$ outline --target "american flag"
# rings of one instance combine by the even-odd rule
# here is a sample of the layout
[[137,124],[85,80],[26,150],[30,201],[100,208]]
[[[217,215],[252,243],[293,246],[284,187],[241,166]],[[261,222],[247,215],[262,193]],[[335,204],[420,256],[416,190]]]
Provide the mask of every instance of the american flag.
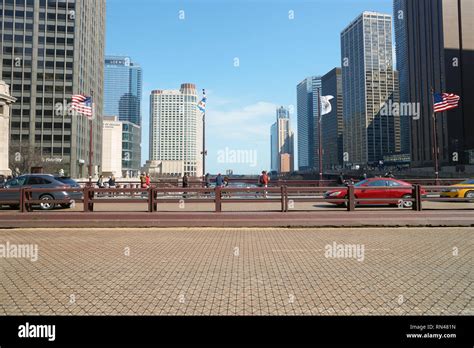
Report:
[[460,96],[450,93],[444,93],[440,94],[438,93],[434,93],[434,111],[435,113],[444,111],[458,107]]
[[88,117],[92,117],[92,97],[87,96],[79,94],[80,95],[73,95],[72,98],[72,109]]

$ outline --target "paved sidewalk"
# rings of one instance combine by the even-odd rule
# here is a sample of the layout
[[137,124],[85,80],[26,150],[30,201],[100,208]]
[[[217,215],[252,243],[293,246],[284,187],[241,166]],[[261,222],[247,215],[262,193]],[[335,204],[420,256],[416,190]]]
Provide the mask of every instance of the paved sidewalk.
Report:
[[[0,258],[0,315],[70,314],[119,315],[129,314],[146,315],[387,315],[474,315],[473,258],[473,228],[383,228],[293,229],[271,228],[264,229],[208,228],[182,229],[125,229],[22,229],[0,230],[0,245],[35,244],[39,247],[37,260],[11,258]],[[339,248],[345,253],[326,254],[328,246]]]
[[55,227],[86,228],[105,227],[109,228],[124,227],[237,227],[348,227],[370,226],[374,227],[393,226],[402,226],[423,227],[427,226],[442,227],[446,226],[455,227],[469,227],[474,226],[474,210],[425,211],[417,212],[407,209],[378,209],[374,210],[360,210],[353,212],[348,212],[344,210],[334,211],[324,211],[302,212],[291,211],[286,213],[266,211],[252,212],[161,212],[152,213],[138,212],[97,212],[91,213],[60,211],[49,211],[45,212],[37,211],[30,213],[20,213],[16,211],[4,211],[0,216],[0,228],[25,228],[40,227],[44,228]]

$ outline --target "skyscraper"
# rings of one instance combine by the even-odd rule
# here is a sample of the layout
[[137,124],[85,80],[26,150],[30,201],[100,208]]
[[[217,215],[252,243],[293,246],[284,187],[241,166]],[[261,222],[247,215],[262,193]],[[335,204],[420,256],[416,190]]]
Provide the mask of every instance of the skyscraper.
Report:
[[104,113],[107,115],[118,115],[119,120],[123,122],[122,170],[124,176],[136,176],[140,170],[141,164],[141,125],[142,121],[141,112],[142,86],[142,70],[140,66],[132,61],[130,57],[124,56],[105,56],[105,63],[104,92]]
[[196,86],[190,83],[182,83],[180,90],[156,90],[152,91],[150,99],[150,160],[157,161],[156,166],[160,168],[160,173],[166,175],[183,175],[185,172],[192,176],[200,176],[202,173],[202,139],[203,135],[202,122],[202,116],[197,107],[198,101]]
[[[54,170],[63,169],[66,173],[75,177],[84,177],[88,175],[89,149],[89,122],[86,117],[80,115],[73,117],[67,110],[73,94],[83,94],[93,97],[95,108],[95,117],[93,121],[93,155],[92,164],[100,172],[101,152],[103,89],[103,63],[105,39],[105,0],[64,0],[58,1],[34,0],[0,0],[0,49],[2,53],[2,61],[0,67],[0,78],[10,85],[12,94],[17,100],[12,109],[11,132],[11,150],[21,155],[22,162],[28,161],[28,167],[35,166],[43,167],[50,163],[59,163]],[[17,168],[17,163],[10,163],[11,168]]]
[[[276,122],[271,127],[271,170],[279,173],[290,172],[294,170],[294,135],[291,129],[289,113],[288,109],[282,106],[276,110]],[[287,165],[282,166],[282,158],[286,158]]]
[[344,135],[344,150],[349,156],[348,161],[353,164],[364,165],[382,160],[384,155],[400,152],[400,116],[394,114],[383,116],[381,112],[382,107],[390,101],[398,103],[398,79],[392,63],[392,19],[390,15],[372,12],[364,12],[341,32],[342,70],[342,79],[344,100],[343,105],[345,122]]
[[311,170],[315,168],[319,165],[319,133],[317,120],[319,113],[319,109],[318,94],[321,88],[321,76],[313,76],[305,79],[297,85],[297,110],[298,154],[298,164],[299,170]]
[[432,97],[431,89],[438,93],[443,92],[454,93],[462,97],[458,108],[436,114],[437,122],[438,157],[443,165],[474,164],[474,117],[474,46],[474,28],[471,21],[474,16],[474,2],[470,0],[427,0],[405,1],[395,3],[406,12],[396,13],[402,16],[406,30],[406,61],[409,78],[401,80],[401,91],[407,91],[409,100],[420,105],[420,119],[411,121],[411,144],[412,166],[424,167],[434,165],[433,136]]
[[344,130],[343,109],[342,80],[342,72],[341,68],[334,68],[321,78],[322,84],[322,95],[326,96],[330,95],[335,98],[331,100],[332,112],[322,116],[321,124],[322,132],[323,168],[328,169],[332,169],[343,165],[343,134]]
[[[396,47],[396,65],[399,76],[399,91],[400,103],[410,103],[408,84],[409,78],[408,53],[408,31],[406,17],[406,13],[407,7],[406,0],[394,0],[394,12],[393,17]],[[402,153],[409,154],[411,150],[411,126],[411,117],[402,116],[400,119],[400,148]]]

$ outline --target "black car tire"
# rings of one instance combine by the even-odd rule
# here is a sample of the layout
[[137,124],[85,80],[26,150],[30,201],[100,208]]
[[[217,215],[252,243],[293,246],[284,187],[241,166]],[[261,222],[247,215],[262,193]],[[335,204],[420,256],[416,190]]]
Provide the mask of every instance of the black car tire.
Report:
[[[43,210],[51,210],[54,208],[55,204],[49,203],[45,203],[49,205],[45,205],[42,203],[40,203],[40,208]],[[54,200],[54,197],[51,195],[49,194],[45,194],[39,197],[40,200],[46,200],[44,201],[50,200]]]

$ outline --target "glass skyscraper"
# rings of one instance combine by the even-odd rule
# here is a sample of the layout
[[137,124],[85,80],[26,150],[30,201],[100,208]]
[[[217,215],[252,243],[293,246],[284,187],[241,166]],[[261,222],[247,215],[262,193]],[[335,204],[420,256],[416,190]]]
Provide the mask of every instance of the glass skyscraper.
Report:
[[387,155],[400,152],[400,116],[395,114],[386,116],[381,113],[382,107],[390,101],[399,103],[398,74],[393,70],[392,27],[392,19],[391,15],[372,12],[364,12],[345,28],[341,34],[343,100],[344,118],[344,152],[348,152],[350,163],[364,166],[382,160]]
[[136,176],[140,170],[141,164],[141,133],[140,129],[142,121],[141,114],[142,84],[142,70],[140,66],[132,61],[130,57],[124,56],[105,56],[105,63],[104,90],[104,111],[106,115],[114,116],[118,116],[119,120],[124,122],[123,127],[122,168],[125,176]]
[[[396,67],[399,74],[399,94],[401,103],[407,103],[411,102],[409,95],[408,83],[409,79],[408,52],[408,38],[407,15],[407,9],[406,0],[394,0],[393,9],[394,7],[394,26],[396,46]],[[408,117],[400,117],[400,132],[401,152],[406,154],[410,153],[411,132],[410,128],[411,119]]]
[[[420,119],[411,121],[411,166],[420,167],[434,166],[432,100],[432,89],[436,92],[454,93],[462,97],[458,108],[436,114],[437,140],[440,163],[447,166],[463,168],[467,165],[474,165],[474,116],[474,27],[472,23],[474,16],[474,0],[419,0],[415,1],[399,0],[394,8],[405,8],[405,20],[407,53],[398,64],[407,64],[408,78],[400,81],[402,94],[406,91],[411,102],[420,103]],[[402,50],[404,41],[401,40]]]
[[298,164],[299,170],[311,170],[319,165],[319,133],[317,120],[319,113],[319,95],[321,88],[321,76],[313,76],[305,79],[297,85],[297,123],[298,145]]
[[18,100],[12,106],[10,153],[20,153],[20,161],[15,155],[9,166],[14,169],[22,166],[21,171],[28,171],[33,167],[44,167],[45,171],[57,172],[62,169],[65,173],[74,177],[84,177],[88,176],[89,154],[89,119],[80,115],[73,117],[68,111],[73,94],[84,94],[92,97],[95,104],[95,117],[93,121],[94,146],[92,159],[93,171],[100,171],[102,144],[103,66],[105,39],[105,0],[89,0],[85,1],[67,0],[0,0],[0,80],[4,80],[11,88],[11,94]]
[[343,110],[342,79],[342,72],[341,68],[334,68],[322,77],[322,95],[326,96],[330,95],[334,97],[330,102],[332,106],[332,112],[322,116],[321,125],[322,130],[323,166],[324,169],[335,169],[343,165],[343,133],[344,129]]

